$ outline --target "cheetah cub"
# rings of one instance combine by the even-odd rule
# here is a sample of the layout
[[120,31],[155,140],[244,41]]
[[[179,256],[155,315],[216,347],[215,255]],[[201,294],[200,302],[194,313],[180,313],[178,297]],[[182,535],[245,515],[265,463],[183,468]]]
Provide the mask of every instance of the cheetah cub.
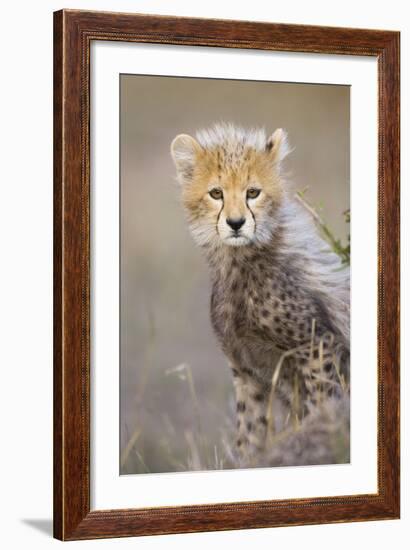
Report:
[[282,162],[289,152],[286,133],[278,128],[268,139],[262,129],[245,130],[228,124],[221,124],[197,133],[196,138],[183,134],[172,140],[171,151],[182,192],[182,200],[193,237],[204,252],[209,265],[212,282],[211,321],[220,344],[231,366],[237,402],[238,448],[240,456],[250,456],[266,447],[270,398],[273,378],[275,395],[293,412],[296,404],[300,419],[324,392],[329,395],[340,387],[336,376],[348,377],[350,350],[349,320],[350,312],[349,269],[343,269],[339,260],[317,233],[313,220],[292,196],[283,175]]

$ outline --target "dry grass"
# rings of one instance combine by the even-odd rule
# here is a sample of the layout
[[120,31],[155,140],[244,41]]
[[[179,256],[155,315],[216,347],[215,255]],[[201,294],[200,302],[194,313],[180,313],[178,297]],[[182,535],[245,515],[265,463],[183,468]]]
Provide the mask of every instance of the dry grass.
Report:
[[[337,354],[333,354],[330,372],[325,373],[324,367],[323,338],[315,344],[315,323],[313,319],[310,343],[283,353],[274,370],[267,414],[268,426],[266,449],[263,454],[252,458],[249,462],[248,466],[286,466],[324,464],[345,463],[350,461],[350,393],[349,382],[344,374]],[[308,415],[304,412],[301,401],[302,392],[300,376],[296,371],[293,380],[291,404],[290,408],[278,422],[278,406],[276,392],[282,366],[286,360],[301,350],[309,352],[310,382],[314,384],[316,389],[316,405],[308,404]],[[318,358],[314,359],[314,351],[318,351]],[[329,374],[334,376],[329,380]]]
[[[121,454],[121,473],[136,473],[214,470],[251,467],[286,466],[345,463],[350,461],[350,412],[349,387],[340,370],[340,366],[335,356],[333,367],[337,373],[338,398],[327,396],[328,382],[320,373],[323,366],[322,353],[319,353],[319,359],[313,361],[312,378],[317,380],[320,396],[315,406],[311,406],[308,415],[302,417],[300,403],[300,380],[296,375],[294,379],[292,405],[289,411],[284,409],[276,395],[275,390],[283,363],[295,350],[283,354],[274,371],[268,414],[269,419],[266,452],[253,458],[246,464],[239,460],[234,444],[235,438],[235,414],[232,402],[230,414],[220,417],[219,436],[209,437],[202,426],[208,412],[208,405],[202,404],[198,398],[191,367],[185,363],[164,372],[164,376],[170,379],[175,379],[186,386],[189,403],[184,402],[180,404],[191,408],[191,425],[180,427],[171,424],[169,420],[162,422],[162,431],[160,437],[154,442],[149,436],[143,441],[143,425],[138,425],[130,436]],[[159,455],[153,462],[153,452]],[[156,466],[160,460],[161,467]]]

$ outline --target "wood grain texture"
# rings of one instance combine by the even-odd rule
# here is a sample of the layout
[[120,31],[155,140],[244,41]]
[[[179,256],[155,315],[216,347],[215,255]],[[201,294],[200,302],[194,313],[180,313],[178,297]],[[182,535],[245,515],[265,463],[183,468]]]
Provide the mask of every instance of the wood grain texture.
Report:
[[63,163],[62,146],[63,142],[62,137],[62,106],[63,102],[62,91],[62,16],[61,12],[54,17],[54,57],[53,72],[54,94],[54,124],[53,128],[54,138],[54,194],[53,231],[54,249],[53,314],[54,318],[53,335],[54,372],[53,377],[54,414],[53,419],[54,451],[53,455],[54,485],[53,497],[54,519],[54,535],[63,538],[62,522],[63,498],[63,490],[62,479],[63,475],[62,460],[63,451],[62,420],[63,408],[62,393],[63,389],[62,380],[63,367],[62,354],[62,334],[63,330],[62,315],[62,291],[63,287],[62,272],[62,257],[63,235],[62,212],[62,175]]
[[[399,32],[229,21],[63,10],[54,14],[54,433],[54,536],[65,540],[264,527],[398,518],[400,501],[399,448],[399,113]],[[378,253],[379,270],[378,291],[378,494],[308,499],[126,510],[90,511],[89,477],[90,459],[90,393],[89,389],[90,361],[89,321],[90,317],[89,272],[90,259],[89,98],[90,43],[95,39],[172,44],[375,56],[378,61],[379,94]]]

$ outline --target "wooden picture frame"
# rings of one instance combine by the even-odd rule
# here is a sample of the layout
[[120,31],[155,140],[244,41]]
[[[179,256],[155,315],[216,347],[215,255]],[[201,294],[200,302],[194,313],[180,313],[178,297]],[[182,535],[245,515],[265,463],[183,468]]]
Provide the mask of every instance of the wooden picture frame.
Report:
[[[70,540],[203,531],[360,521],[398,518],[400,509],[399,400],[399,47],[399,32],[168,17],[144,15],[64,10],[54,13],[54,537],[64,540]],[[157,43],[166,44],[366,56],[377,58],[378,66],[379,153],[378,164],[378,493],[374,494],[300,499],[137,509],[90,510],[90,143],[89,133],[90,107],[90,46],[93,40]]]

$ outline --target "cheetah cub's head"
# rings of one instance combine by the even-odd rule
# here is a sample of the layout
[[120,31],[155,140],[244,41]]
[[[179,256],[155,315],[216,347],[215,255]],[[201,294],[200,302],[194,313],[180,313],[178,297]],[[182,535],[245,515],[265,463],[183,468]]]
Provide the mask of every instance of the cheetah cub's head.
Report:
[[286,134],[282,129],[277,129],[268,139],[263,130],[246,130],[230,125],[222,124],[197,133],[196,139],[186,134],[179,135],[172,141],[171,152],[177,171],[177,176],[182,188],[182,198],[192,233],[198,244],[202,246],[242,246],[267,242],[272,236],[277,226],[277,212],[283,193],[281,174],[281,163],[289,151]]

